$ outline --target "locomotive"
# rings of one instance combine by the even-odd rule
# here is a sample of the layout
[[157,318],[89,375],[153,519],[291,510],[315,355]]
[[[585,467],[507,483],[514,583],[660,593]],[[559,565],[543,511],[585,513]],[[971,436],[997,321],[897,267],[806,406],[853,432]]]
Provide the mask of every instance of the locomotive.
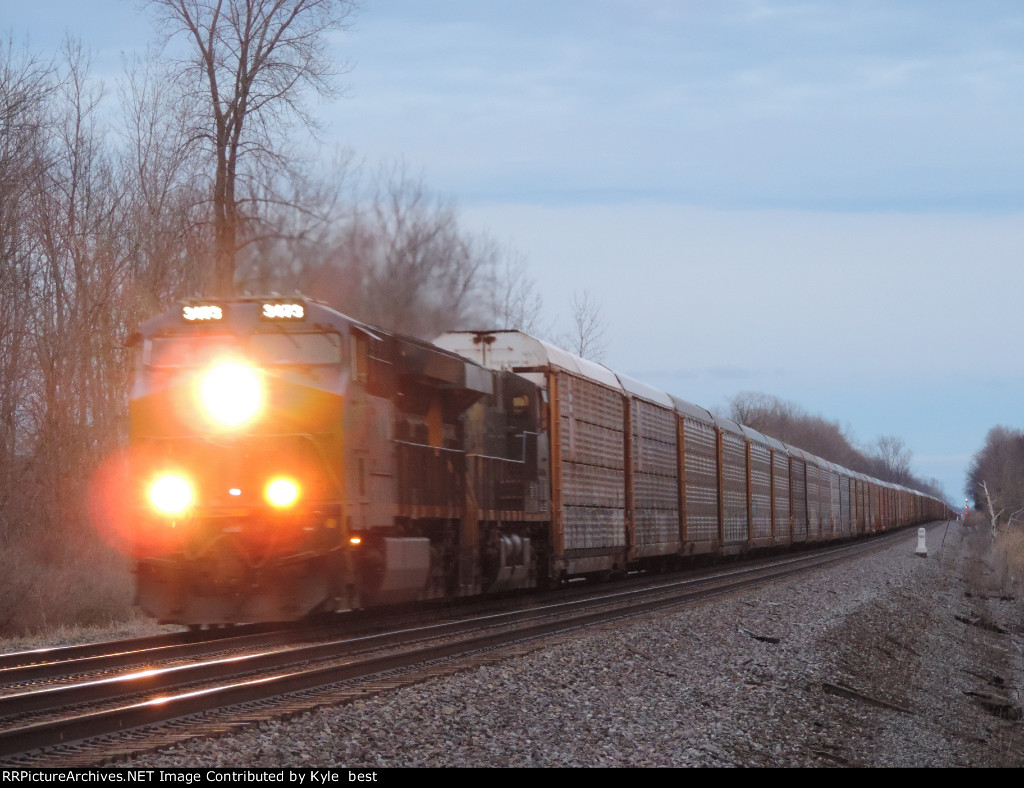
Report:
[[189,301],[144,323],[137,336],[136,374],[130,397],[130,457],[122,496],[130,519],[139,606],[159,621],[194,626],[297,619],[316,613],[400,602],[549,587],[575,577],[601,578],[637,569],[660,568],[691,555],[725,555],[844,538],[946,517],[946,504],[915,492],[859,475],[518,331],[449,332],[431,343],[363,324],[311,299],[248,296]]

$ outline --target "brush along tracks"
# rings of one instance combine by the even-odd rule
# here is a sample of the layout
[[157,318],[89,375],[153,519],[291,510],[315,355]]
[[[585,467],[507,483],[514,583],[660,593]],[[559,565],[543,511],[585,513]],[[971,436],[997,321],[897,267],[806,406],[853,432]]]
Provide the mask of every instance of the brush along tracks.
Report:
[[[80,662],[52,665],[44,684],[32,684],[14,667],[0,673],[0,764],[24,766],[91,765],[169,745],[189,737],[215,735],[244,726],[362,697],[484,664],[538,648],[550,638],[570,636],[582,628],[599,625],[738,590],[852,558],[891,545],[893,539],[907,539],[905,533],[755,564],[732,564],[725,570],[681,577],[663,576],[634,587],[617,584],[588,588],[585,597],[527,598],[520,609],[482,614],[375,634],[341,637],[310,644],[309,633],[270,633],[279,644],[243,647],[227,638],[195,644],[195,651],[161,655],[158,648],[178,648],[167,643],[130,663],[89,675]],[[132,648],[119,648],[119,659]],[[55,677],[61,668],[66,678]]]

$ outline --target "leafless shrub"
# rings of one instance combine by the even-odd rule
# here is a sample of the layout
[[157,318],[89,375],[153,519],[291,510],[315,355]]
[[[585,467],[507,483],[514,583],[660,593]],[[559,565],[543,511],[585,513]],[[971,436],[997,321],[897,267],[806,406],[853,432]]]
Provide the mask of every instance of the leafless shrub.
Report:
[[74,625],[107,625],[132,618],[133,580],[128,559],[110,549],[87,530],[75,538],[64,533],[47,534],[34,531],[31,535],[9,542],[0,556],[0,571],[3,577],[3,592],[0,596],[0,633],[9,636]]
[[607,340],[606,335],[607,323],[600,306],[589,290],[573,293],[572,309],[570,315],[570,327],[556,336],[554,342],[580,357],[601,363],[607,350]]

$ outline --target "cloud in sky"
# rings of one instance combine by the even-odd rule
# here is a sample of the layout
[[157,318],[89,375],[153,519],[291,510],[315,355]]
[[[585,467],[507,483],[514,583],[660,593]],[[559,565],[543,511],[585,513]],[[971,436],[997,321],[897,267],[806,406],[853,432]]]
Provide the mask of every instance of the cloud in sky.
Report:
[[1022,10],[1009,3],[814,3],[440,3],[427,10],[421,4],[400,2],[368,7],[358,29],[348,37],[356,64],[352,101],[338,108],[374,124],[372,152],[387,156],[400,149],[427,168],[433,182],[464,197],[564,202],[646,199],[724,206],[826,209],[998,209],[1021,205],[1022,155],[1018,142],[1024,121],[1024,52],[1017,42]]

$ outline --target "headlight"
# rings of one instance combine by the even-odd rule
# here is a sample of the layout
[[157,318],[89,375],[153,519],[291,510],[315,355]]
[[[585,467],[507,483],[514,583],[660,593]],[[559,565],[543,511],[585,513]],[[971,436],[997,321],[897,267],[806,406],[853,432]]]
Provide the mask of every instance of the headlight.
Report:
[[201,374],[198,384],[198,399],[203,410],[211,420],[222,427],[233,428],[242,426],[254,420],[262,409],[264,402],[263,384],[259,371],[252,366],[238,361],[219,361]]
[[192,504],[194,500],[194,493],[191,483],[184,477],[175,473],[167,473],[156,478],[149,487],[148,492],[149,501],[158,512],[170,516],[178,516],[184,513]]
[[270,481],[265,488],[264,497],[271,506],[281,509],[290,507],[298,500],[300,493],[299,485],[292,479],[285,477],[279,477]]

